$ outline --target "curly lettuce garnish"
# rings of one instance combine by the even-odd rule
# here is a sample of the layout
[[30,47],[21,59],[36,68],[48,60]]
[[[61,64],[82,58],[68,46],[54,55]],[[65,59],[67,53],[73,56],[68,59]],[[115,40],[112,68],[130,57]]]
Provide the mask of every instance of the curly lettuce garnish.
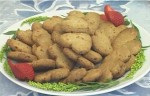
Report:
[[58,82],[60,83],[42,83],[31,81],[29,81],[28,84],[37,88],[38,88],[46,90],[58,91],[71,92],[79,89],[79,86],[74,84],[68,83],[69,84],[62,83]]
[[39,22],[44,21],[48,19],[50,19],[50,17],[44,16],[39,16],[37,17],[33,17],[26,20],[21,23],[21,27],[22,26],[25,24],[32,24],[34,22]]
[[131,66],[131,69],[129,73],[126,77],[127,78],[133,78],[135,73],[141,68],[145,60],[144,49],[139,50],[141,51],[136,55],[135,63]]
[[6,44],[1,48],[0,53],[0,62],[2,62],[5,57],[5,56],[10,50],[10,49]]
[[59,82],[57,83],[42,83],[31,81],[28,82],[28,84],[37,88],[43,89],[46,90],[61,91],[67,92],[71,92],[79,90],[87,90],[85,91],[91,90],[95,90],[101,88],[101,89],[105,89],[116,85],[119,84],[119,81],[115,80],[117,81],[111,81],[107,83],[95,82],[78,83],[69,83],[67,84]]

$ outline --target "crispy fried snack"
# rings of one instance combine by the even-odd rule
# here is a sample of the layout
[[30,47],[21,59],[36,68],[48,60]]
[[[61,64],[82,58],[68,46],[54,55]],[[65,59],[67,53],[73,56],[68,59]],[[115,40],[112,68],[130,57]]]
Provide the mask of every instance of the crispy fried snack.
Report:
[[97,63],[101,61],[102,60],[102,56],[98,53],[92,50],[89,51],[89,52],[83,55],[83,57],[84,57],[94,63]]
[[21,31],[17,31],[17,38],[13,39],[8,39],[7,44],[12,50],[8,54],[8,58],[14,59],[14,60],[23,62],[27,62],[34,68],[35,74],[34,81],[42,83],[45,82],[61,82],[67,83],[90,82],[106,82],[110,80],[119,78],[125,74],[125,72],[129,71],[132,65],[135,61],[135,56],[140,50],[142,45],[140,41],[139,41],[137,37],[138,33],[134,28],[129,28],[124,25],[119,25],[121,26],[116,27],[110,22],[102,20],[101,15],[97,13],[93,12],[88,12],[84,13],[76,10],[69,12],[67,18],[62,18],[58,16],[54,16],[49,19],[44,21],[43,24],[38,22],[34,22],[31,27],[31,30]]
[[98,81],[103,82],[108,82],[108,81],[113,79],[113,76],[111,72],[108,68],[104,68],[106,69],[102,69],[102,74],[98,80]]
[[34,81],[44,83],[45,82],[49,82],[51,79],[51,72],[50,71],[52,70],[46,72],[35,74]]
[[127,46],[123,45],[125,46],[122,46],[113,50],[109,55],[105,57],[103,62],[111,61],[110,62],[113,60],[117,60],[118,59],[124,62],[127,62],[130,58],[131,54],[129,48],[128,50]]
[[105,34],[100,32],[97,30],[96,32],[92,37],[92,41],[93,45],[92,46],[95,51],[99,53],[103,56],[105,56],[109,54],[113,51],[113,49],[111,45],[111,43],[109,39]]
[[112,45],[114,49],[119,47],[123,45],[129,41],[136,39],[137,35],[137,31],[133,28],[128,28],[124,30],[120,33],[118,35],[112,44]]
[[55,66],[55,61],[51,59],[41,59],[34,61],[31,63],[30,63],[34,69],[34,70],[39,71],[50,69],[51,69],[55,68],[56,64]]
[[119,25],[121,26],[116,27],[116,33],[113,34],[113,38],[112,43],[113,41],[119,34],[120,33],[126,29],[128,28],[124,25]]
[[7,58],[9,58],[20,61],[24,61],[31,62],[37,60],[37,57],[28,53],[15,51],[10,51],[7,56],[9,57]]
[[73,62],[64,55],[60,47],[61,46],[56,45],[58,44],[52,44],[54,45],[50,46],[48,50],[50,57],[56,60],[56,67],[59,68],[65,68],[72,69],[73,65]]
[[[119,72],[114,75],[113,76],[114,79],[117,79],[121,77],[125,74],[126,70],[126,66],[124,62],[120,62],[120,68]],[[118,63],[119,63],[119,62],[118,61]],[[114,70],[115,70],[115,69],[114,68]]]
[[30,45],[28,46],[32,46],[34,44],[32,40],[32,31],[31,30],[27,30],[25,31],[19,31],[16,33],[16,37],[21,41],[24,43]]
[[48,59],[49,57],[48,50],[47,49],[42,47],[43,46],[36,46],[35,43],[32,47],[32,53],[39,59]]
[[54,26],[58,24],[61,24],[63,20],[64,19],[58,16],[53,16],[53,17],[43,22],[43,26],[42,27],[50,33],[54,32],[53,31]]
[[32,53],[31,48],[31,47],[24,43],[20,41],[12,39],[8,39],[7,42],[7,44],[12,50],[17,51],[23,52],[31,54]]
[[70,59],[74,61],[77,61],[79,57],[79,55],[71,50],[72,49],[66,48],[64,48],[63,51],[64,54]]
[[75,11],[70,11],[68,14],[68,16],[73,16],[81,18],[84,18],[85,16],[81,11],[73,10]]
[[84,54],[88,52],[89,51],[90,51],[92,44],[91,38],[90,35],[89,35],[85,33],[64,33],[66,34],[62,34],[60,38],[60,44],[64,47],[72,48],[72,50],[79,54]]
[[63,80],[64,83],[72,83],[82,80],[82,79],[87,73],[86,69],[82,68],[80,68],[72,70],[68,76],[68,77]]
[[34,42],[35,43],[39,46],[42,46],[42,48],[48,49],[49,46],[52,45],[51,35],[45,30],[41,28],[41,29],[34,30],[32,35],[32,39]]
[[53,29],[53,31],[57,31],[61,33],[65,33],[62,31],[62,28],[61,23],[56,25],[55,25]]
[[47,82],[55,80],[60,80],[68,76],[69,74],[69,69],[65,68],[58,68],[60,69],[56,69],[50,70],[46,72],[40,73],[35,75],[34,81],[39,82]]
[[107,81],[112,79],[113,78],[118,78],[122,76],[123,74],[124,76],[125,70],[125,63],[124,63],[120,60],[114,60],[112,59],[111,61],[103,62],[99,67],[99,68],[102,72],[102,74],[99,79],[99,81],[103,82],[107,82]]
[[58,68],[60,69],[55,69],[51,71],[51,80],[59,80],[65,78],[69,75],[70,71],[69,69],[65,68]]
[[71,32],[76,33],[74,32],[80,33],[78,32],[84,33],[88,33],[88,25],[87,21],[82,18],[73,16],[69,16],[69,17],[64,20],[63,19],[62,26],[62,30],[65,32]]
[[61,33],[58,31],[53,31],[52,34],[52,39],[54,43],[58,43],[59,45],[60,41]]
[[128,47],[129,51],[130,49],[131,54],[136,55],[140,50],[142,46],[142,44],[140,40],[135,39],[135,40],[128,41],[128,42],[124,44]]
[[88,29],[89,29],[88,33],[93,35],[98,28],[100,23],[100,15],[97,13],[93,12],[89,12],[85,15],[85,19],[88,23]]
[[66,48],[64,48],[63,51],[66,56],[70,59],[78,63],[79,65],[80,63],[80,66],[88,70],[91,69],[95,68],[94,67],[94,64],[92,62],[80,55],[79,55],[71,50],[72,49]]
[[125,25],[121,25],[117,27],[115,27],[112,23],[108,22],[105,22],[99,26],[98,31],[105,34],[110,40],[111,42],[112,43],[116,37],[117,37],[119,33],[125,29],[126,29],[126,26]]
[[86,70],[93,69],[95,67],[94,64],[87,59],[81,56],[79,56],[77,60],[77,61],[81,66],[82,67],[88,69]]
[[102,74],[101,70],[99,69],[92,69],[86,72],[88,73],[83,77],[82,81],[85,82],[92,82],[98,80]]
[[31,27],[32,31],[38,30],[42,28],[42,24],[38,22],[34,22]]
[[52,38],[53,42],[57,43],[58,45],[60,42],[60,36],[65,32],[62,31],[61,24],[57,24],[56,26],[55,24],[53,31],[51,35],[52,35]]

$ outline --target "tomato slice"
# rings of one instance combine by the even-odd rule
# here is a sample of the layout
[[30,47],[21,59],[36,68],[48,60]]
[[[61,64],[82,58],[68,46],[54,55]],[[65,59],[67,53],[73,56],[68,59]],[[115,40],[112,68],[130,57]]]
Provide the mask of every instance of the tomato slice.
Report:
[[109,5],[105,5],[104,10],[104,12],[108,20],[109,20],[109,15],[110,11],[116,11]]

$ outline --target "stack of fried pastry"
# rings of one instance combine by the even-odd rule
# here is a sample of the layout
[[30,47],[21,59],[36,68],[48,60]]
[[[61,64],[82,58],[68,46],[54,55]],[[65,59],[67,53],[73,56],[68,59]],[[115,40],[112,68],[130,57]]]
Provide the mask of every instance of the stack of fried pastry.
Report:
[[47,20],[42,23],[37,22],[33,23],[31,29],[24,31],[18,31],[15,39],[8,39],[7,44],[12,50],[8,53],[8,57],[16,61],[23,62],[27,62],[32,65],[36,74],[33,81],[40,82],[62,82],[66,83],[81,82],[90,82],[94,81],[101,82],[106,82],[112,79],[116,79],[123,76],[127,71],[129,71],[132,65],[135,61],[135,56],[141,48],[141,42],[137,38],[137,31],[133,28],[129,28],[124,25],[119,25],[121,26],[116,27],[111,23],[107,21],[100,20],[100,14],[92,12],[85,14],[79,11],[70,11],[67,17],[63,18],[58,16],[54,16]]

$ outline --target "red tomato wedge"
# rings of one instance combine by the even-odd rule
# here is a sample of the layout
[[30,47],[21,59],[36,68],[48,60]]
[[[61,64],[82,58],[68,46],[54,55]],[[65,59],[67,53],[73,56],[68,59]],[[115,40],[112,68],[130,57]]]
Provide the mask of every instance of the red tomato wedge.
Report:
[[104,11],[105,15],[108,20],[109,21],[113,23],[116,27],[120,25],[124,24],[124,18],[122,14],[114,10],[110,5],[106,5],[104,8]]
[[34,71],[32,66],[27,63],[23,63],[13,64],[14,63],[10,60],[8,60],[8,63],[15,77],[20,80],[33,80],[34,78]]

